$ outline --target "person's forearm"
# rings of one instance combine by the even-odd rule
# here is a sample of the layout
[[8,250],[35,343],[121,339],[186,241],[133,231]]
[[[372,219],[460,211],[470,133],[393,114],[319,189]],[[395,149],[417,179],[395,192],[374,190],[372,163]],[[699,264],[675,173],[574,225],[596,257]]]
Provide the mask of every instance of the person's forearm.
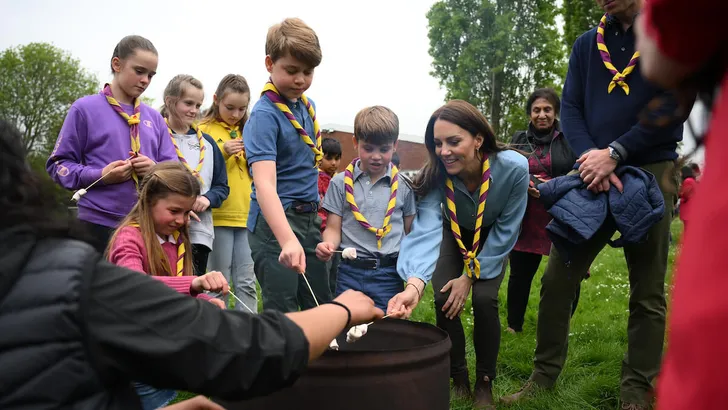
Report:
[[330,342],[344,330],[347,325],[348,315],[346,310],[340,306],[332,304],[325,304],[316,308],[298,312],[287,313],[286,316],[300,327],[303,331],[309,343],[309,361],[319,357],[328,347]]
[[425,281],[423,279],[415,277],[411,277],[407,279],[407,286],[411,285],[415,287],[418,292],[420,299],[421,299],[425,289],[426,285]]
[[323,233],[322,237],[322,241],[331,243],[337,250],[341,243],[341,234],[340,230],[336,229],[332,229],[330,225],[327,225],[327,227]]
[[257,180],[256,183],[257,197],[261,210],[266,221],[270,227],[276,239],[282,247],[291,240],[297,240],[288,222],[281,202],[277,194],[275,186],[263,180],[259,185]]

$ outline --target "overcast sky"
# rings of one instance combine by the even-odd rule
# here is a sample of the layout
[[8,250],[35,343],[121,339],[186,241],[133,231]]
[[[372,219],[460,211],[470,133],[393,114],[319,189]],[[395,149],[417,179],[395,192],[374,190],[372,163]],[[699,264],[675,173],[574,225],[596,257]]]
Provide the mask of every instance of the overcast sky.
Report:
[[191,74],[202,81],[206,92],[204,106],[209,105],[219,80],[227,73],[242,74],[248,81],[255,101],[268,77],[264,64],[267,28],[287,17],[300,17],[316,31],[320,39],[323,55],[322,64],[316,70],[313,83],[307,94],[316,102],[321,123],[353,126],[354,115],[363,107],[376,104],[388,106],[399,116],[401,133],[423,135],[427,121],[434,110],[444,103],[445,91],[440,88],[437,80],[429,75],[431,68],[426,14],[434,0],[370,0],[363,2],[324,0],[295,1],[287,0],[214,0],[202,1],[182,0],[118,1],[102,2],[90,0],[0,0],[3,23],[0,27],[0,49],[32,42],[49,42],[69,52],[102,81],[110,81],[109,62],[116,43],[127,34],[139,34],[151,40],[159,52],[158,72],[145,94],[161,104],[163,88],[174,75],[182,73]]

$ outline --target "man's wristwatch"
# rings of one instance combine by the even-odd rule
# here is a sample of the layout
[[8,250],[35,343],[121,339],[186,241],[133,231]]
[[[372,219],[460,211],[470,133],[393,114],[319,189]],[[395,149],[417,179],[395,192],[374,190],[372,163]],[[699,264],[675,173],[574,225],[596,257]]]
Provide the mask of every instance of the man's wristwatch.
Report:
[[621,156],[617,150],[611,146],[609,146],[608,149],[610,158],[615,160],[618,164],[619,163],[622,161],[622,157]]

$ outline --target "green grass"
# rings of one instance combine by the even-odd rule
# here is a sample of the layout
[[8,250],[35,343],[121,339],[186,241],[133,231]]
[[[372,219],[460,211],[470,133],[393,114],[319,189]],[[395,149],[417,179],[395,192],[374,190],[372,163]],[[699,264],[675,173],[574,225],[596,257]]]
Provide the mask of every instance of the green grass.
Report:
[[[540,391],[531,399],[515,405],[497,407],[517,410],[533,410],[556,409],[562,410],[607,409],[618,409],[621,362],[626,348],[629,288],[628,274],[622,249],[613,249],[607,246],[596,259],[591,269],[592,277],[583,282],[581,297],[577,311],[571,322],[568,359],[555,389]],[[502,336],[498,362],[498,376],[494,384],[494,397],[498,398],[517,391],[531,374],[532,366],[541,276],[546,262],[545,257],[533,282],[523,332],[515,335],[506,332],[506,295],[508,275],[503,282],[499,292]],[[423,299],[413,314],[412,320],[435,323],[432,287],[428,286]],[[466,351],[471,378],[474,383],[475,358],[472,342],[472,319],[469,299],[462,317],[468,341]],[[666,289],[669,297],[673,262],[675,257],[676,245],[682,231],[682,224],[676,220],[672,226],[674,240],[670,250],[668,274]],[[453,400],[451,410],[464,410],[473,408],[470,402]],[[180,398],[192,397],[187,394],[181,394]]]

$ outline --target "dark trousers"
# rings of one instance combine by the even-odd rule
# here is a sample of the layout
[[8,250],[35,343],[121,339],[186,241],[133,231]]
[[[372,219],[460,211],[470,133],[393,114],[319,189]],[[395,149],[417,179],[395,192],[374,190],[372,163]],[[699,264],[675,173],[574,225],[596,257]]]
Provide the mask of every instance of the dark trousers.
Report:
[[[498,291],[504,276],[502,272],[497,278],[475,280],[472,287],[472,297],[471,301],[474,319],[473,336],[476,358],[476,373],[479,381],[484,376],[488,376],[492,381],[496,376],[496,365],[499,348],[501,331],[498,310]],[[458,278],[463,274],[464,264],[462,256],[448,224],[443,227],[443,236],[440,250],[440,254],[432,279],[436,317],[436,325],[447,332],[452,342],[452,347],[450,352],[451,368],[451,377],[456,377],[467,372],[465,335],[460,317],[451,320],[446,318],[442,308],[449,296],[449,292],[441,294],[440,290],[449,280]],[[465,244],[472,244],[473,233],[461,228],[462,239]],[[481,247],[487,236],[487,232],[481,232]]]
[[78,221],[82,224],[85,231],[92,241],[92,244],[97,251],[103,254],[104,253],[115,230],[115,228],[113,228],[81,220]]
[[204,275],[207,271],[208,258],[211,251],[210,247],[200,244],[192,244],[192,253],[194,272],[195,275],[200,276]]
[[[264,309],[272,309],[286,313],[309,309],[317,306],[303,276],[279,263],[278,259],[282,248],[261,213],[257,219],[254,232],[249,233],[249,239],[255,274],[260,284]],[[331,300],[331,296],[326,265],[315,256],[315,248],[321,240],[320,228],[321,221],[316,212],[297,213],[293,208],[289,208],[285,213],[288,222],[304,250],[306,255],[306,276],[320,305]]]
[[[524,319],[529,299],[532,281],[539,268],[542,259],[542,255],[534,253],[516,251],[512,251],[509,256],[510,266],[510,272],[507,293],[507,315],[508,327],[520,333],[523,329]],[[578,304],[580,293],[580,287],[579,285],[572,307],[572,317],[575,312]]]
[[[673,205],[674,187],[665,175],[673,166],[672,162],[662,162],[642,167],[655,175],[664,196],[665,210],[663,219],[652,227],[645,242],[625,246],[624,252],[629,272],[630,289],[627,350],[622,364],[621,401],[645,405],[655,377],[659,371],[664,340],[666,304],[664,290],[669,248],[669,233]],[[614,221],[607,221],[590,240],[577,247],[571,254],[571,260],[568,267],[553,245],[546,270],[543,276],[538,318],[537,341],[532,379],[541,386],[549,387],[554,385],[562,369],[567,356],[569,331],[570,313],[577,289],[587,269],[615,233]]]
[[335,253],[330,260],[326,263],[326,267],[328,271],[329,277],[329,284],[332,295],[336,295],[336,290],[338,274],[338,269],[342,259],[340,253]]

